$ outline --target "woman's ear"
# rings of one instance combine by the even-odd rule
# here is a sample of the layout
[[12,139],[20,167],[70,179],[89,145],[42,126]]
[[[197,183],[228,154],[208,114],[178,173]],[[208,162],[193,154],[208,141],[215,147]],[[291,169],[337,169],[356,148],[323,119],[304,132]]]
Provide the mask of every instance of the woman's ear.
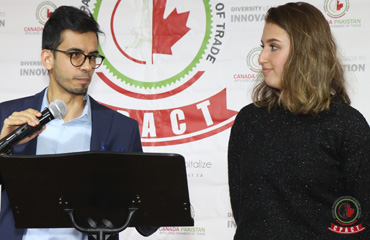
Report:
[[47,70],[51,70],[53,68],[54,60],[54,55],[51,50],[45,49],[43,49],[41,53],[41,59],[43,63],[43,64]]

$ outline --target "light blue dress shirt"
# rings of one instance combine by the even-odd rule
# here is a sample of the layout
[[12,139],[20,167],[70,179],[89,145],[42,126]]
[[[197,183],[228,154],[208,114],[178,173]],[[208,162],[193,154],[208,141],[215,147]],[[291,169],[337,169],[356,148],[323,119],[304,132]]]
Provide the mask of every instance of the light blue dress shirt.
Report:
[[[91,107],[89,99],[86,94],[84,97],[86,104],[81,116],[68,122],[65,122],[61,119],[55,119],[46,124],[46,128],[38,137],[36,155],[46,154],[54,154],[75,152],[88,151],[90,150],[91,131],[92,127],[91,114]],[[72,228],[36,229],[27,229],[23,237],[23,240],[87,240],[87,236]],[[46,90],[41,109],[42,110],[49,106],[47,99],[47,92]]]

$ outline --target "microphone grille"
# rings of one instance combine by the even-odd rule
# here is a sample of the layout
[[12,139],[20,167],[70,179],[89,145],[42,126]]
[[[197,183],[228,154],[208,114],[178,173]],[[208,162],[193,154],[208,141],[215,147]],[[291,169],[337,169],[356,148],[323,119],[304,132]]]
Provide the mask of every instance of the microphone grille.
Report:
[[49,109],[54,117],[55,118],[63,118],[67,111],[67,107],[63,101],[59,100],[56,100],[49,104]]

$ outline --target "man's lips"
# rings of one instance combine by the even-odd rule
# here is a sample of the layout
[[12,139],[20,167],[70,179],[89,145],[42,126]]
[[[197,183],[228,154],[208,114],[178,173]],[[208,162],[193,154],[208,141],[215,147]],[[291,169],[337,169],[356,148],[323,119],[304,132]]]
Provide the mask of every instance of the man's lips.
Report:
[[78,81],[81,82],[86,83],[90,82],[90,79],[88,78],[74,78]]

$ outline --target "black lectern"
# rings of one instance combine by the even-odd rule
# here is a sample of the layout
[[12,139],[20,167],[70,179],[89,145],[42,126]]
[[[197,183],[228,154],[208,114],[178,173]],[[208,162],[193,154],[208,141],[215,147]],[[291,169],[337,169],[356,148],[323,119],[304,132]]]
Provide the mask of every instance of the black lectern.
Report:
[[73,227],[82,232],[95,236],[100,240],[104,240],[106,236],[117,233],[128,227],[193,226],[194,222],[191,213],[184,157],[177,154],[155,153],[128,153],[106,152],[80,152],[82,153],[30,156],[0,156],[0,173],[9,197],[17,228],[68,228]]

